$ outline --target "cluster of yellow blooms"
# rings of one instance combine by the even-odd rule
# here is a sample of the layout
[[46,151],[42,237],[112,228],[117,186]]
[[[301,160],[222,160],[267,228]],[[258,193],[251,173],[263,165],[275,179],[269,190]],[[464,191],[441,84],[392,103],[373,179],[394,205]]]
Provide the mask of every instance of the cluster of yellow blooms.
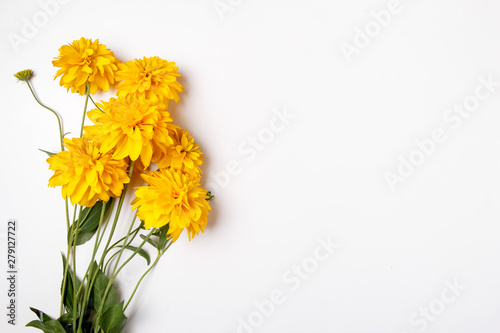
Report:
[[[176,80],[180,76],[174,63],[155,57],[131,60],[124,63],[115,58],[114,53],[98,41],[82,38],[58,49],[60,54],[52,63],[59,68],[55,77],[60,77],[60,85],[83,95],[101,90],[106,92],[116,83],[117,96],[99,104],[86,114],[93,125],[84,127],[83,138],[64,139],[65,150],[48,158],[49,168],[55,172],[49,181],[49,186],[62,186],[62,194],[65,199],[69,197],[72,204],[91,207],[99,200],[106,201],[113,197],[121,197],[125,184],[130,182],[128,168],[140,171],[148,186],[137,187],[132,205],[147,229],[161,227],[169,224],[169,232],[173,241],[177,240],[183,229],[187,230],[190,239],[206,226],[210,208],[207,191],[200,187],[202,153],[189,132],[173,124],[173,119],[168,111],[168,101],[172,99],[177,102],[184,87]],[[158,163],[158,171],[147,171],[151,163]]]

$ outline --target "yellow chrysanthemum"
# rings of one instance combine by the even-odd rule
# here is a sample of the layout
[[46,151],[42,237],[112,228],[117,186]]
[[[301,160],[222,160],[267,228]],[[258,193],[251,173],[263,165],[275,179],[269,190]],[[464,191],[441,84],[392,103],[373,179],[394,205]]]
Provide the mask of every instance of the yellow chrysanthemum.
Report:
[[146,230],[152,227],[159,228],[169,223],[169,228],[168,232],[175,243],[184,228],[186,229],[190,240],[201,231],[203,232],[207,222],[210,206],[207,200],[209,198],[206,190],[200,187],[199,178],[192,174],[170,168],[165,168],[158,171],[152,171],[146,174],[141,175],[144,180],[150,185],[139,187],[135,193],[136,197],[132,202],[134,209],[138,208],[137,212],[138,216],[144,222]]
[[54,170],[54,174],[49,180],[49,187],[62,186],[62,195],[65,200],[68,196],[71,200],[71,203],[89,207],[93,206],[97,200],[107,201],[112,197],[120,197],[124,184],[130,182],[127,172],[127,164],[124,159],[117,159],[113,158],[111,153],[102,154],[99,150],[99,143],[80,138],[73,138],[72,140],[64,139],[64,145],[68,149],[50,157],[47,160],[50,170]]
[[177,169],[182,169],[188,172],[200,174],[201,172],[199,167],[203,162],[203,157],[198,145],[195,143],[194,138],[190,135],[188,131],[177,127],[173,136],[174,144],[168,148],[163,157],[159,162],[159,168],[171,167]]
[[176,126],[172,124],[173,120],[167,110],[166,104],[138,98],[134,96],[111,98],[109,102],[100,105],[104,112],[97,109],[93,109],[87,113],[89,118],[95,125],[84,127],[85,131],[84,136],[90,139],[102,142],[100,149],[101,153],[106,153],[114,149],[113,157],[117,159],[124,158],[128,156],[134,161],[140,157],[142,164],[147,168],[151,162],[154,144],[155,145],[164,149],[173,143],[170,132]]
[[59,56],[52,62],[54,66],[60,68],[57,72],[54,79],[61,76],[59,85],[65,87],[72,92],[78,92],[82,95],[85,94],[88,82],[90,82],[90,93],[94,94],[99,90],[108,91],[110,85],[115,84],[115,73],[118,68],[119,60],[114,57],[114,53],[104,45],[99,43],[98,39],[94,41],[82,37],[80,40],[75,40],[70,44],[62,46],[59,50]]
[[119,64],[119,69],[116,74],[117,81],[121,81],[117,87],[117,92],[118,96],[124,96],[132,94],[136,95],[141,98],[146,98],[154,101],[158,100],[162,101],[166,100],[173,99],[177,102],[179,98],[178,93],[183,91],[183,88],[176,78],[182,75],[177,73],[178,68],[174,62],[169,62],[156,56],[147,58],[131,60],[124,63]]

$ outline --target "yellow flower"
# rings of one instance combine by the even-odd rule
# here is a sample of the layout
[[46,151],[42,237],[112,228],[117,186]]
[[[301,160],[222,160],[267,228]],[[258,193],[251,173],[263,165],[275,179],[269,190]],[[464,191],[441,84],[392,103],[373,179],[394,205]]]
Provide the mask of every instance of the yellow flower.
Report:
[[120,159],[129,156],[134,162],[139,156],[144,167],[148,167],[151,162],[153,154],[153,148],[157,146],[164,150],[168,146],[174,144],[169,131],[176,127],[172,123],[173,120],[167,110],[167,105],[162,103],[156,103],[143,99],[139,99],[134,96],[111,98],[109,102],[100,104],[103,110],[93,109],[87,113],[89,118],[95,125],[84,127],[85,131],[84,137],[94,140],[102,142],[100,149],[101,153],[107,153],[114,149],[113,158]]
[[26,81],[30,79],[33,73],[31,69],[28,69],[20,71],[13,75],[17,78],[17,79],[22,81]]
[[150,185],[139,187],[135,193],[136,197],[132,202],[134,209],[138,208],[137,212],[138,216],[145,224],[145,228],[148,229],[152,227],[159,228],[165,225],[169,224],[169,233],[173,241],[176,241],[184,228],[186,229],[190,240],[201,231],[203,232],[207,222],[210,206],[207,200],[209,197],[206,190],[200,187],[199,178],[192,174],[170,168],[165,168],[158,171],[152,171],[146,174],[141,175],[144,180]]
[[70,44],[62,46],[59,50],[60,55],[52,62],[55,67],[60,67],[55,76],[54,79],[62,75],[59,85],[65,86],[69,92],[70,87],[72,92],[78,92],[82,95],[85,94],[88,82],[90,82],[90,93],[95,94],[98,89],[107,92],[110,85],[115,84],[115,75],[119,61],[114,57],[114,53],[104,45],[99,43],[98,39],[94,41],[82,37],[80,40],[75,40]]
[[93,206],[97,200],[107,201],[112,197],[119,198],[124,187],[124,183],[128,183],[130,180],[127,174],[127,164],[124,159],[117,159],[113,158],[111,153],[102,154],[99,150],[99,143],[80,138],[73,138],[72,140],[64,139],[64,145],[68,149],[50,157],[47,160],[50,170],[54,170],[54,174],[49,180],[49,187],[62,186],[62,195],[64,199],[70,197],[71,203],[89,207]]
[[162,101],[172,99],[178,102],[178,92],[182,92],[183,88],[176,79],[182,75],[177,73],[178,67],[176,67],[174,62],[169,62],[156,56],[147,58],[131,60],[124,63],[119,64],[119,69],[116,74],[117,81],[121,81],[117,87],[117,92],[118,96],[125,96],[130,94],[134,94],[141,98],[146,98],[154,101],[158,100]]
[[201,171],[199,167],[203,162],[203,157],[198,145],[195,143],[194,138],[190,135],[188,131],[177,127],[173,136],[174,144],[168,148],[163,157],[159,162],[159,168],[172,167],[176,169],[182,169],[188,172],[199,174]]

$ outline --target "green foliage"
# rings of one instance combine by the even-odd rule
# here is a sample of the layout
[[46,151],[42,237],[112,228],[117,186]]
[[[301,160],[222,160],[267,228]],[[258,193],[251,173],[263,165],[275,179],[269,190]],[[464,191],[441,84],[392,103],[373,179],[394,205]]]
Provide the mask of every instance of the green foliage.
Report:
[[[124,302],[117,303],[116,296],[116,292],[108,277],[98,267],[97,263],[94,261],[90,267],[88,276],[91,281],[92,289],[90,295],[90,299],[85,310],[83,317],[79,314],[80,309],[73,309],[74,293],[80,288],[81,284],[72,270],[68,268],[68,274],[65,287],[63,303],[67,312],[55,320],[38,309],[30,308],[37,316],[38,320],[31,321],[26,326],[40,329],[45,333],[67,333],[76,332],[73,326],[76,321],[76,326],[81,326],[81,333],[91,333],[96,324],[99,328],[99,332],[104,333],[120,333],[126,324],[127,318],[124,314]],[[97,321],[96,315],[102,305],[102,313],[97,324]],[[63,267],[66,267],[66,258],[62,255],[63,263]],[[80,303],[81,297],[77,301],[78,306],[82,306]],[[106,290],[109,284],[109,289],[106,295]],[[63,291],[63,285],[60,290]]]
[[[71,238],[71,235],[76,236],[76,229],[78,226],[78,231],[76,245],[81,245],[85,243],[93,237],[98,228],[102,210],[103,205],[103,201],[98,201],[95,205],[91,207],[87,207],[82,210],[81,217],[81,221],[77,220],[71,225],[68,235],[68,244]],[[105,215],[109,210],[112,205],[113,198],[112,198],[105,204]]]
[[103,314],[100,325],[101,329],[106,333],[117,333],[121,332],[126,323],[127,319],[124,314],[123,309],[124,301],[120,302],[122,303],[116,304],[111,307]]
[[42,321],[33,320],[26,325],[26,327],[32,327],[37,328],[41,330],[45,333],[66,333],[65,329],[63,327],[60,322],[56,320]]
[[[75,291],[79,289],[81,284],[73,271],[68,267],[68,276],[66,280],[66,285],[61,284],[61,294],[63,293],[63,289],[65,286],[64,293],[64,298],[63,303],[65,307],[68,312],[72,312],[73,308]],[[63,262],[63,271],[66,266],[66,258],[61,253]]]

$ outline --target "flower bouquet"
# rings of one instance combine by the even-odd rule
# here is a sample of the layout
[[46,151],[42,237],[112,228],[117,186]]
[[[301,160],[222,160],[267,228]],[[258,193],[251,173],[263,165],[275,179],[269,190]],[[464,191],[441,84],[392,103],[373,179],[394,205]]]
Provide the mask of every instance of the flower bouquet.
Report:
[[[67,237],[67,251],[62,257],[63,264],[59,316],[54,318],[39,310],[31,308],[38,318],[27,324],[44,332],[93,332],[114,333],[121,332],[127,321],[125,312],[145,276],[153,269],[167,249],[178,239],[182,231],[186,229],[190,240],[206,227],[212,194],[200,186],[202,153],[189,132],[175,125],[168,109],[169,99],[177,102],[184,87],[177,80],[180,76],[174,63],[155,57],[120,62],[104,44],[83,37],[59,48],[59,55],[52,62],[58,70],[54,78],[60,78],[59,85],[85,97],[80,137],[66,138],[59,114],[42,103],[34,92],[30,79],[33,73],[30,69],[19,72],[14,76],[26,83],[37,102],[56,116],[59,127],[60,152],[47,152],[49,168],[53,173],[49,180],[49,187],[61,187],[66,219]],[[145,259],[149,267],[139,279],[131,294],[122,300],[118,298],[114,284],[118,274],[137,255]],[[134,198],[131,202],[134,218],[123,222],[119,214],[126,208],[125,197],[134,174],[140,174],[146,185],[135,187]],[[93,246],[91,260],[83,266],[78,260],[78,248],[85,244]],[[96,104],[91,96],[99,91],[106,92],[116,84],[116,96]],[[127,234],[117,235],[117,224],[128,226]],[[77,262],[80,270],[85,272],[80,278],[76,272]],[[156,257],[151,263],[150,250],[155,251]],[[87,116],[92,125],[84,126]],[[90,101],[94,106],[87,112]]]

